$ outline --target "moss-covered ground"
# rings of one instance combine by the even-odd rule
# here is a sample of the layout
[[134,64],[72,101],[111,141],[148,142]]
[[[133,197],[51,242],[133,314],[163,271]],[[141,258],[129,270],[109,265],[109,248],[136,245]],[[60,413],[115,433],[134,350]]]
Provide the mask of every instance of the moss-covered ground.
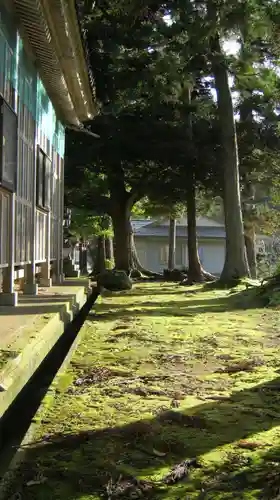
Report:
[[[13,488],[25,500],[86,500],[148,497],[156,500],[199,499],[277,499],[280,491],[280,321],[278,308],[264,308],[247,294],[221,290],[204,290],[157,283],[135,285],[131,292],[100,297],[83,328],[83,338],[65,374],[56,383],[56,394],[53,406],[46,413]],[[186,478],[171,485],[161,481],[176,464],[195,457],[202,467],[190,469]]]

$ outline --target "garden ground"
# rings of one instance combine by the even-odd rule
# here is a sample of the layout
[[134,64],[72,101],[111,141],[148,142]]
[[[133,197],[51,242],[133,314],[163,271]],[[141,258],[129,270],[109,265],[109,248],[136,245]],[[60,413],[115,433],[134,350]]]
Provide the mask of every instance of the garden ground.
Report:
[[[14,492],[25,500],[87,500],[149,497],[153,499],[273,499],[280,498],[280,356],[280,321],[278,308],[263,308],[249,292],[187,288],[165,283],[135,285],[131,292],[100,297],[83,328],[83,337],[67,371],[55,383],[55,400],[44,416],[24,463],[19,471]],[[176,465],[194,457],[197,461],[179,469]]]

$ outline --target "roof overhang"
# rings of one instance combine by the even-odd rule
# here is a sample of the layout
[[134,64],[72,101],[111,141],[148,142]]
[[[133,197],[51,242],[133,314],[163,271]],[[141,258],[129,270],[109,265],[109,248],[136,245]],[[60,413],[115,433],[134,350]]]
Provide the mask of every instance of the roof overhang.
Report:
[[21,25],[25,39],[27,39],[37,64],[40,76],[60,118],[65,123],[79,126],[81,122],[85,122],[91,119],[96,113],[96,108],[93,87],[90,83],[82,38],[76,11],[75,0],[13,0],[14,9]]

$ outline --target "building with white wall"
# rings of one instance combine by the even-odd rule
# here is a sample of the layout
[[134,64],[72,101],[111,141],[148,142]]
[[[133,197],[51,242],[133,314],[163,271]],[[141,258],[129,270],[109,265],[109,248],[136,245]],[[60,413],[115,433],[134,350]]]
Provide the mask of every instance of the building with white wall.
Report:
[[[134,231],[135,243],[139,258],[143,266],[155,272],[162,272],[167,266],[168,261],[169,235],[169,221],[160,219],[158,220],[139,219],[132,221],[132,226]],[[223,224],[206,217],[197,217],[197,228],[198,250],[201,262],[205,270],[215,275],[219,275],[223,269],[225,257],[225,228]],[[176,225],[176,268],[188,268],[187,230],[187,218],[181,218]],[[264,246],[268,237],[264,236],[257,236],[257,249]]]

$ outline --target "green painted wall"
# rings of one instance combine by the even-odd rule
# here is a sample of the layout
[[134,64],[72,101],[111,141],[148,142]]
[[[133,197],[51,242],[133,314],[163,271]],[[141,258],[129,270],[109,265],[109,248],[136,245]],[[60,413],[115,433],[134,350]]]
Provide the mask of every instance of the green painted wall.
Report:
[[64,125],[57,119],[55,111],[36,69],[24,49],[23,43],[18,35],[16,26],[12,16],[3,6],[0,6],[0,92],[13,107],[17,113],[17,97],[22,100],[36,121],[38,130],[44,133],[57,153],[62,157],[64,156],[65,136]]

